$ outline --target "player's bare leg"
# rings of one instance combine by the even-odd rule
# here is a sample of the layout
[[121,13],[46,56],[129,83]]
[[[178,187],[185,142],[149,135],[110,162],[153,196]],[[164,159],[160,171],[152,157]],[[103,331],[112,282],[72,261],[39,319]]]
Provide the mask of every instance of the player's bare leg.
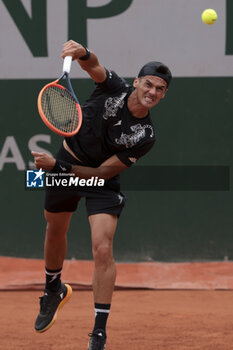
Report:
[[52,326],[56,319],[58,310],[60,309],[69,298],[72,292],[72,288],[67,284],[63,284],[60,279],[63,263],[66,255],[67,247],[67,233],[72,213],[67,212],[57,213],[52,213],[45,210],[45,216],[47,223],[44,253],[45,257],[46,275],[46,283],[44,296],[40,300],[40,311],[35,323],[35,330],[40,333],[46,331]]
[[108,214],[97,214],[95,215],[89,216],[89,220],[92,234],[92,248],[95,267],[93,277],[93,291],[95,307],[95,323],[93,333],[92,332],[89,345],[89,349],[95,348],[94,342],[101,342],[100,349],[105,349],[106,337],[106,324],[111,305],[112,295],[113,294],[116,276],[116,268],[113,256],[113,240],[117,224],[117,216]]
[[44,212],[45,218],[47,222],[45,242],[44,249],[45,264],[47,268],[55,270],[61,268],[63,265],[64,260],[66,256],[67,248],[67,233],[72,215],[70,212],[52,213],[45,210]]
[[116,275],[116,268],[113,256],[113,239],[117,224],[117,216],[108,214],[98,214],[89,216],[89,220],[91,228],[92,240],[92,247],[93,255],[95,266],[93,278],[93,285],[94,301],[98,303],[111,303],[115,283]]

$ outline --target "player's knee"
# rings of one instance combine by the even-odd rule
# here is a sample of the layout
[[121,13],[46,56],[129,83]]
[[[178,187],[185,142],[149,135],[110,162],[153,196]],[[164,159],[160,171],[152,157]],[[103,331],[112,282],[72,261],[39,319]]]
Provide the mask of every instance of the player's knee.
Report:
[[62,234],[60,235],[66,234],[66,233],[68,230],[70,221],[72,214],[73,213],[65,213],[67,212],[61,213],[52,213],[45,210],[45,212],[44,213],[47,224],[46,229],[48,234]]
[[67,233],[68,227],[54,224],[55,223],[47,223],[46,230],[47,239],[52,240],[56,240],[63,239],[65,237]]
[[112,245],[110,242],[104,242],[106,243],[102,243],[94,245],[93,246],[93,257],[96,265],[100,265],[105,266],[109,265],[112,261],[113,260]]

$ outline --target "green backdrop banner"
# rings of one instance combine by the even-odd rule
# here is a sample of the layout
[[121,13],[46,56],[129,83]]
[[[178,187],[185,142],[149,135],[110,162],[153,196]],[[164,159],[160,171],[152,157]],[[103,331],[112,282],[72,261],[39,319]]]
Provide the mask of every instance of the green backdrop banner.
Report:
[[[233,78],[175,78],[166,97],[151,113],[156,127],[157,141],[152,151],[122,175],[123,188],[127,198],[127,204],[120,218],[114,244],[116,259],[120,261],[179,261],[202,260],[220,260],[233,258],[233,240],[232,236],[233,220],[232,166],[233,160]],[[0,142],[1,220],[1,234],[0,255],[39,258],[43,258],[43,244],[45,229],[45,221],[43,217],[43,204],[44,190],[26,190],[26,171],[33,162],[30,150],[44,150],[54,154],[62,139],[44,126],[38,114],[36,104],[37,94],[47,80],[0,80],[1,104],[0,124],[1,130]],[[78,210],[73,216],[68,237],[68,258],[91,259],[90,231],[84,204],[81,200]],[[73,86],[82,103],[93,89],[93,82],[88,79],[73,79]]]

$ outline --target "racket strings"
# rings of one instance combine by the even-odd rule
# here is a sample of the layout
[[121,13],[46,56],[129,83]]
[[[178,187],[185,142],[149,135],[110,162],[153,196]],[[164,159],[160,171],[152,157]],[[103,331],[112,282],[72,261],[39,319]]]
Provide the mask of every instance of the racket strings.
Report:
[[44,90],[41,99],[41,105],[43,112],[48,120],[52,125],[58,129],[63,132],[73,132],[77,127],[79,121],[79,117],[75,101],[71,94],[66,90],[62,88],[55,86],[51,86]]

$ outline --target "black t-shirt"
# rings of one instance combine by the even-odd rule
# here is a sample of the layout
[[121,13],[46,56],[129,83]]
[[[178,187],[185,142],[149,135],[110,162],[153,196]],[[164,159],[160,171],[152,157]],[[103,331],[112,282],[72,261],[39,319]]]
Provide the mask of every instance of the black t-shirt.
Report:
[[66,139],[68,145],[74,153],[86,166],[97,167],[106,160],[115,154],[125,165],[130,166],[151,149],[155,141],[155,134],[151,118],[149,114],[143,118],[136,118],[130,112],[127,106],[127,100],[134,88],[126,83],[124,79],[120,78],[115,72],[106,70],[106,80],[102,83],[97,83],[94,91],[90,97],[82,107],[83,117],[82,125],[78,133],[74,136]]

